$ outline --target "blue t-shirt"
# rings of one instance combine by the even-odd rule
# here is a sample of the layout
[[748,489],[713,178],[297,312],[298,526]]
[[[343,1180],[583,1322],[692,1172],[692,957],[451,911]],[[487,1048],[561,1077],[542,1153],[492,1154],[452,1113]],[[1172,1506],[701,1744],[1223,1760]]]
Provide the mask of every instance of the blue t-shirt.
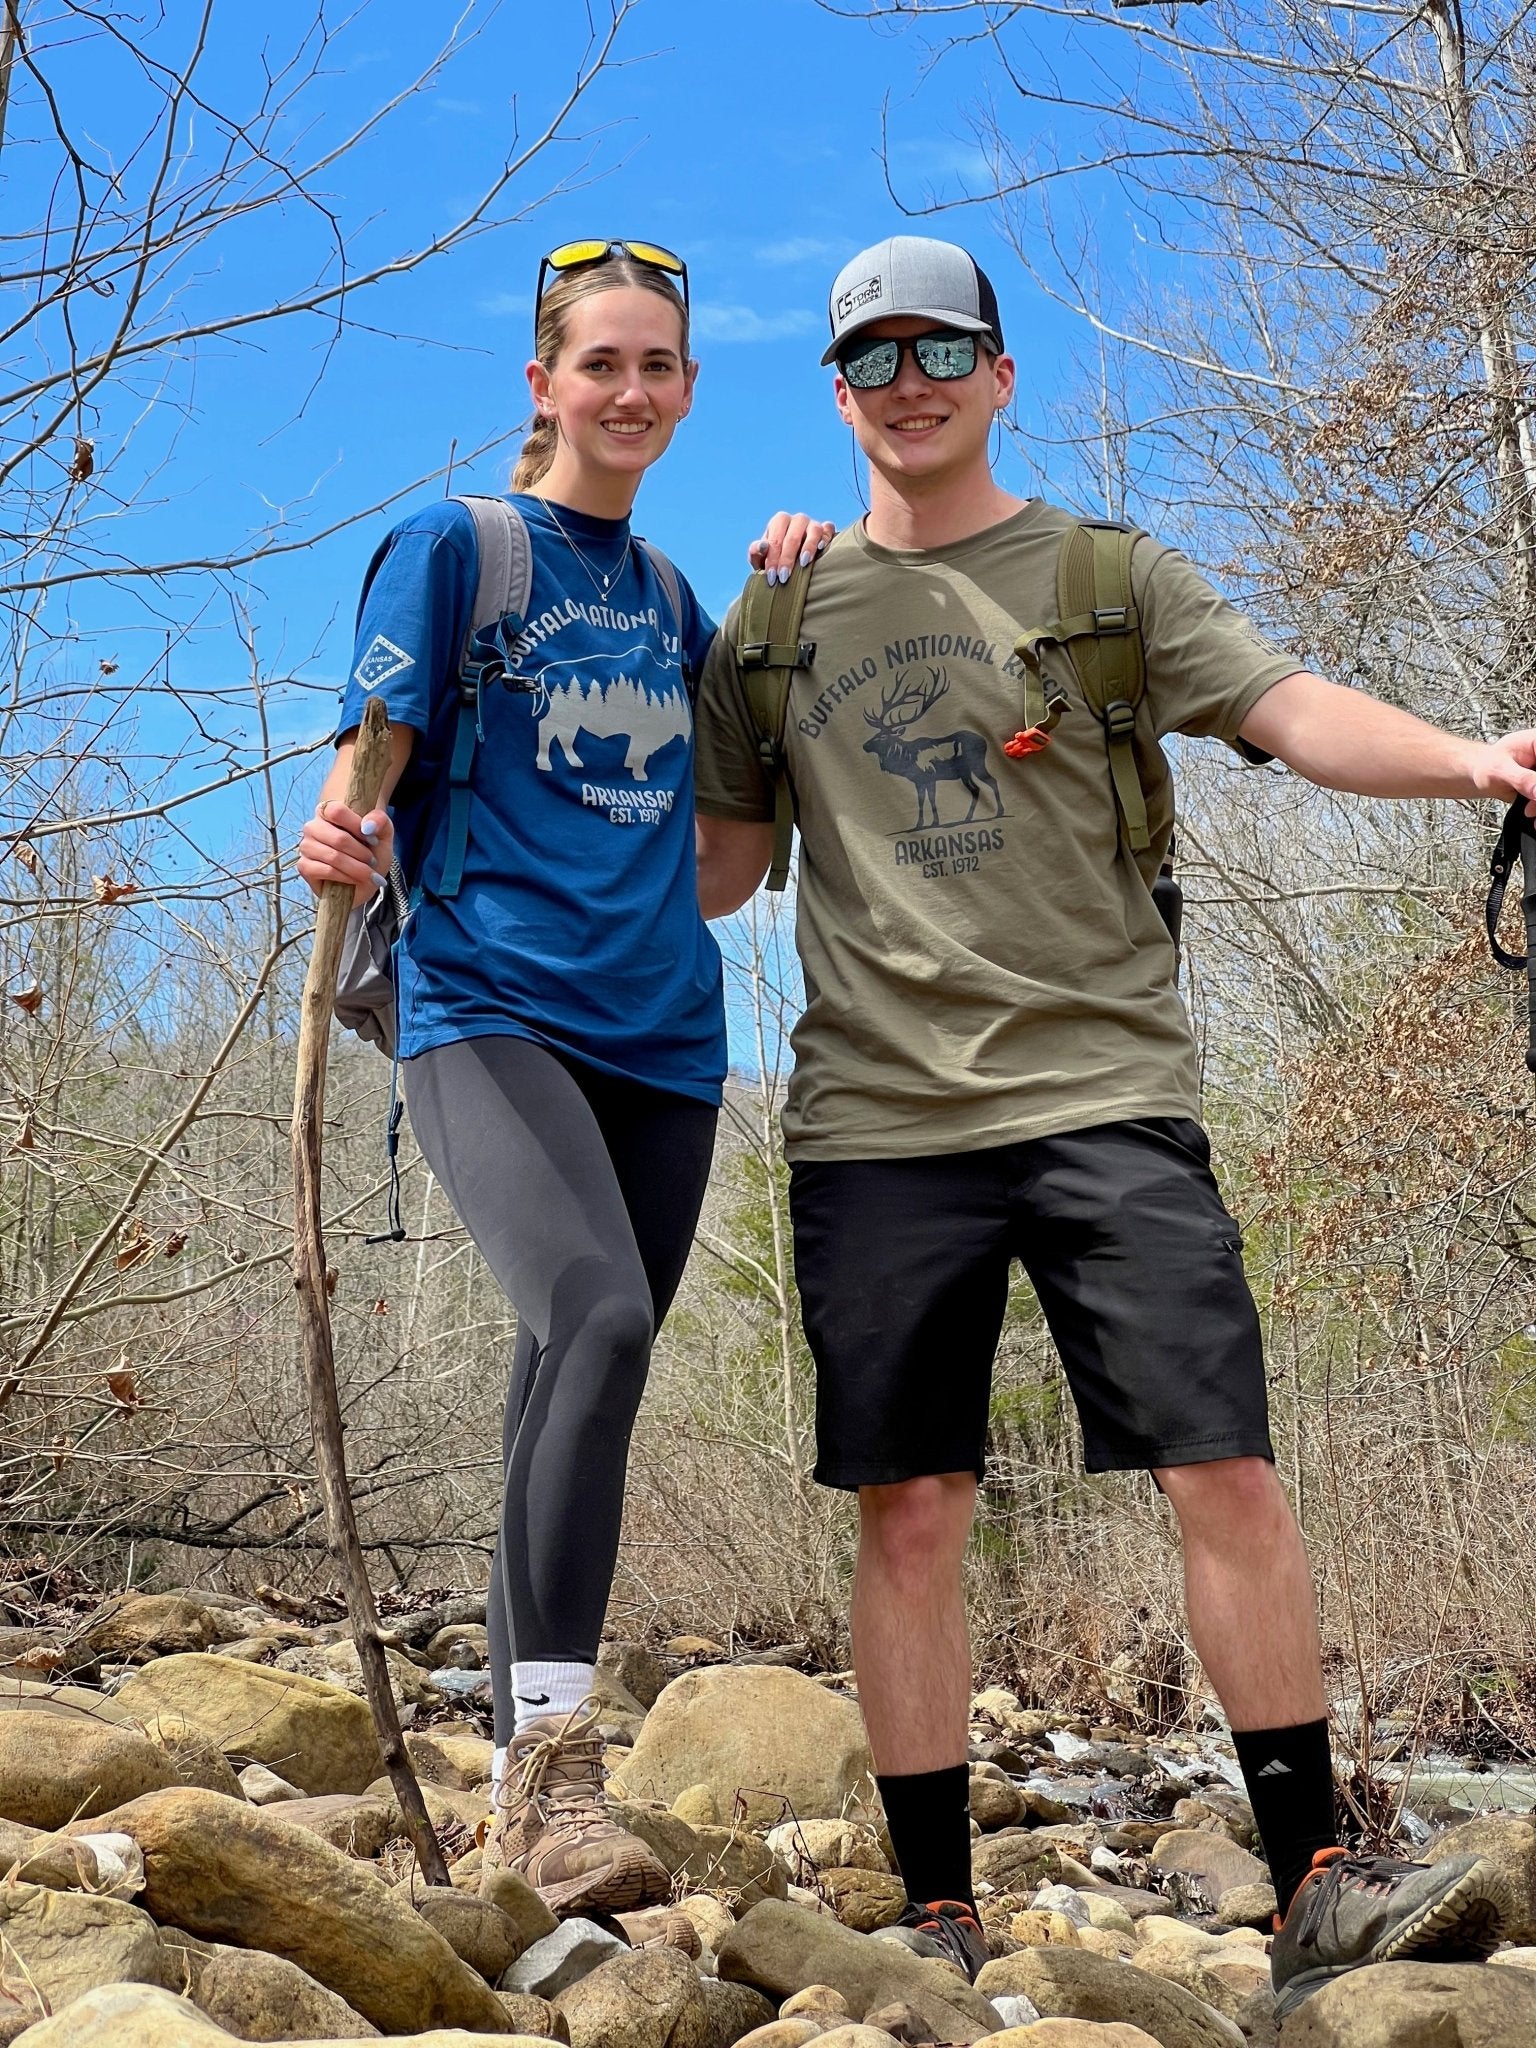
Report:
[[[486,629],[505,657],[505,678],[486,683],[471,782],[467,852],[458,896],[438,897],[445,857],[448,770],[458,718],[457,680],[479,572],[476,531],[468,508],[446,500],[411,515],[392,530],[371,565],[337,731],[354,730],[370,695],[381,695],[391,720],[414,728],[419,739],[391,802],[403,869],[424,892],[401,941],[397,994],[402,1058],[460,1039],[510,1033],[539,1041],[604,1071],[718,1104],[726,1056],[720,953],[697,908],[693,827],[693,725],[684,662],[696,674],[716,629],[683,581],[681,621],[628,524],[557,508],[569,545],[541,499],[517,497],[533,543],[532,588],[524,630]],[[618,567],[605,598],[599,580]]]

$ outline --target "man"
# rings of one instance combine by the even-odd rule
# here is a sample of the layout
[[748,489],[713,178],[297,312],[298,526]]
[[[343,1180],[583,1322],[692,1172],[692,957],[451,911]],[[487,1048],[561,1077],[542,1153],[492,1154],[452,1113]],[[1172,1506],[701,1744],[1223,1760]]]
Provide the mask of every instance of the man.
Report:
[[[990,474],[988,432],[1016,386],[991,285],[967,253],[947,243],[897,236],[854,257],[830,292],[835,402],[870,464],[870,512],[817,567],[802,628],[815,659],[793,677],[784,742],[802,838],[797,933],[808,995],[784,1117],[802,1311],[817,1370],[818,1481],[858,1491],[861,1527],[852,1624],[860,1696],[913,1928],[975,1972],[986,1952],[971,1898],[966,1761],[970,1674],[960,1570],[982,1464],[991,1369],[1013,1256],[1033,1279],[1077,1403],[1089,1470],[1150,1468],[1181,1526],[1191,1637],[1227,1714],[1279,1897],[1274,1973],[1287,2009],[1340,1969],[1407,1954],[1487,1954],[1497,1937],[1499,1882],[1485,1863],[1365,1864],[1339,1849],[1312,1579],[1300,1534],[1273,1467],[1257,1317],[1200,1127],[1195,1053],[1151,887],[1172,823],[1171,787],[1156,740],[1169,731],[1214,737],[1325,785],[1375,796],[1536,798],[1536,733],[1470,743],[1305,671],[1259,636],[1181,556],[1143,539],[1131,559],[1148,678],[1134,744],[1152,844],[1133,858],[1101,724],[1064,663],[1052,667],[1068,704],[1047,746],[1012,760],[1002,743],[1025,724],[1019,634],[1057,618],[1057,562],[1069,515],[1008,494]],[[728,627],[714,642],[698,709],[699,888],[707,916],[729,913],[759,886],[772,850],[774,799]]]

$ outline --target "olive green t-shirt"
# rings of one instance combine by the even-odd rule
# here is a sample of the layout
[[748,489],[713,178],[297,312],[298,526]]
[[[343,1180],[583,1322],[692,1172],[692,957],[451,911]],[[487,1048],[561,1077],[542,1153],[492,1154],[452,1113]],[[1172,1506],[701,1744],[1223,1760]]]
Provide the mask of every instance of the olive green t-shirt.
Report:
[[[1017,637],[1056,618],[1056,559],[1071,516],[1039,501],[965,541],[929,550],[894,550],[871,543],[860,526],[838,536],[814,574],[802,629],[816,659],[794,675],[786,724],[787,760],[801,835],[796,932],[808,1001],[792,1036],[795,1061],[783,1121],[789,1157],[810,1160],[913,1156],[981,1148],[1143,1115],[1199,1115],[1195,1047],[1174,979],[1175,954],[1149,890],[1173,820],[1171,775],[1157,740],[1172,731],[1233,741],[1264,690],[1302,665],[1265,641],[1179,554],[1144,539],[1131,560],[1148,674],[1135,740],[1154,844],[1139,866],[1122,841],[1102,726],[1083,698],[1068,658],[1048,660],[1049,674],[1068,691],[1068,708],[1043,752],[1015,761],[1002,746],[1025,722]],[[696,801],[705,816],[766,822],[775,808],[736,658],[734,609],[707,660],[697,707]]]

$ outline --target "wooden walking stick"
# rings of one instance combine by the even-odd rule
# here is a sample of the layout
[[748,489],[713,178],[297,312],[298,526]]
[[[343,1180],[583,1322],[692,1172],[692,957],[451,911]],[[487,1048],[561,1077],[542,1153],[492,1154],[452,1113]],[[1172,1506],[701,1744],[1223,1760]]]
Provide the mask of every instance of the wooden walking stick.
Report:
[[[354,892],[349,885],[332,882],[320,891],[313,948],[303,991],[292,1130],[295,1207],[295,1284],[298,1291],[303,1352],[317,1471],[324,1501],[330,1550],[342,1577],[352,1634],[380,1747],[421,1872],[431,1885],[448,1885],[447,1869],[402,1736],[347,1477],[326,1279],[321,1203],[323,1108],[332,1006],[340,954]],[[361,816],[376,806],[390,757],[389,725],[383,704],[376,697],[367,704],[352,760],[346,803]]]

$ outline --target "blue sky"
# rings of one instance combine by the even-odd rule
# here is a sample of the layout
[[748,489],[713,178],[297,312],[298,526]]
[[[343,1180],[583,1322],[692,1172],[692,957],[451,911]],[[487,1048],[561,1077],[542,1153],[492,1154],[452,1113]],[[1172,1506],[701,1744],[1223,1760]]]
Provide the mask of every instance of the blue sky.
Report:
[[[641,494],[635,523],[671,553],[718,617],[742,582],[745,545],[777,506],[800,506],[846,524],[861,511],[849,443],[820,363],[829,278],[853,251],[893,231],[939,232],[967,242],[995,277],[1027,419],[1061,386],[1074,324],[1029,287],[983,206],[963,206],[925,227],[901,210],[986,189],[987,170],[968,131],[968,105],[988,83],[982,55],[963,55],[929,71],[922,35],[838,18],[804,0],[639,0],[607,71],[566,126],[572,138],[540,156],[503,198],[511,223],[353,300],[346,331],[315,317],[249,328],[100,393],[84,426],[98,438],[90,543],[130,559],[176,560],[235,548],[280,506],[316,531],[402,491],[460,449],[455,488],[502,488],[514,442],[493,459],[466,465],[463,453],[524,419],[533,286],[541,253],[571,235],[635,233],[670,243],[690,264],[702,374],[694,413]],[[161,289],[177,318],[267,304],[332,263],[331,218],[346,229],[352,269],[442,233],[474,200],[520,133],[537,133],[566,92],[585,43],[583,0],[508,0],[470,10],[479,36],[365,145],[315,181],[326,212],[299,203],[222,232]],[[89,676],[104,657],[128,676],[159,672],[170,630],[172,682],[233,692],[205,732],[183,724],[166,694],[140,723],[147,754],[177,755],[173,783],[198,787],[256,738],[228,596],[192,574],[159,586],[78,583],[49,603],[55,674]],[[348,660],[357,580],[388,520],[442,483],[307,550],[256,563],[240,591],[266,674],[295,678],[271,704],[273,741],[287,745],[324,734]],[[274,143],[314,153],[399,92],[460,18],[457,1],[368,0],[345,19],[318,78],[274,131]],[[122,165],[147,95],[126,55],[100,35],[65,42],[47,61],[74,128]],[[312,9],[302,0],[260,9],[220,0],[198,87],[215,107],[245,115],[257,100],[261,67],[300,42]],[[16,220],[41,211],[50,168],[38,99],[19,70],[0,169],[0,200]],[[188,874],[189,846],[248,833],[253,786],[177,815],[190,834],[164,833],[141,873]],[[151,45],[168,62],[187,50],[199,10],[188,0],[167,0]],[[175,178],[190,186],[222,140],[205,115],[187,122]],[[1018,489],[1036,481],[1010,448],[1000,473]],[[289,808],[295,826],[319,768],[304,769]],[[110,324],[118,304],[104,297],[76,315]],[[1065,129],[1047,140],[1069,155],[1077,142]],[[882,160],[883,109],[895,198]],[[47,14],[24,9],[44,41]]]
[[[136,517],[135,551],[195,552],[213,537],[234,542],[273,505],[303,505],[316,526],[377,500],[525,416],[532,285],[542,251],[572,234],[636,232],[669,242],[689,259],[703,372],[694,416],[642,492],[636,522],[677,557],[710,609],[722,609],[741,582],[744,544],[777,505],[801,505],[845,522],[859,514],[848,436],[831,409],[830,374],[819,367],[828,279],[848,254],[885,233],[913,229],[888,191],[880,151],[882,104],[889,100],[892,172],[902,199],[959,198],[986,179],[963,110],[982,77],[976,62],[952,61],[924,83],[920,37],[836,18],[804,0],[641,0],[620,38],[621,63],[599,80],[572,123],[587,139],[542,155],[511,191],[529,216],[354,301],[361,330],[335,337],[323,321],[296,322],[205,345],[177,389],[186,406],[174,442],[145,428],[139,408],[109,403],[99,422],[104,454],[133,426],[140,445],[165,453],[154,512]],[[358,258],[440,231],[461,212],[510,140],[513,96],[525,134],[539,126],[566,87],[583,43],[581,0],[502,6],[433,90],[396,113],[382,136],[324,180],[328,204],[354,228]],[[304,554],[261,564],[248,589],[266,659],[328,686],[342,676],[355,584],[387,514]],[[331,74],[305,105],[323,139],[394,92],[453,20],[455,8],[369,0],[331,53]],[[298,208],[222,239],[186,290],[193,311],[261,299],[328,254],[314,215]],[[1010,344],[1023,363],[1024,411],[1058,375],[1068,322],[1029,291],[982,207],[967,207],[936,226],[972,246],[997,279]],[[274,10],[223,11],[206,68],[208,97],[231,107],[249,100],[260,29],[284,48],[307,10],[286,0]],[[83,596],[75,613],[82,628],[109,627],[124,661],[160,645],[166,612],[186,609],[185,593],[144,607]],[[77,59],[86,108],[127,130],[122,72],[87,46]],[[176,656],[191,683],[223,675],[234,652],[221,606]],[[505,478],[504,456],[456,471],[456,488],[496,488]],[[184,48],[194,10],[171,0],[160,48]],[[6,163],[20,197],[29,163],[12,142]],[[1010,455],[1003,471],[1021,484],[1027,472]],[[534,204],[563,177],[576,187]]]

